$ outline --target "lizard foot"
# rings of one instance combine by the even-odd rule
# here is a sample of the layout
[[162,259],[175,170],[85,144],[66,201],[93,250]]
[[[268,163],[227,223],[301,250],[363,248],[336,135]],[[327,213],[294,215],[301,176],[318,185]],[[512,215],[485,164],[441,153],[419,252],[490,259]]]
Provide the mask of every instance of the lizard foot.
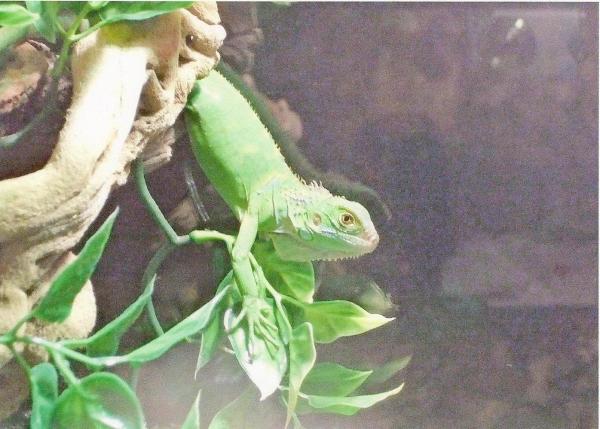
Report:
[[[247,328],[247,342],[246,346],[251,360],[255,357],[255,344],[259,341],[263,341],[269,352],[273,354],[281,344],[278,338],[279,334],[279,330],[274,321],[275,320],[274,313],[272,306],[263,298],[251,296],[245,296],[243,299],[242,308],[240,312],[231,322],[226,330],[228,335],[232,334],[236,329]],[[246,326],[241,326],[244,321]]]

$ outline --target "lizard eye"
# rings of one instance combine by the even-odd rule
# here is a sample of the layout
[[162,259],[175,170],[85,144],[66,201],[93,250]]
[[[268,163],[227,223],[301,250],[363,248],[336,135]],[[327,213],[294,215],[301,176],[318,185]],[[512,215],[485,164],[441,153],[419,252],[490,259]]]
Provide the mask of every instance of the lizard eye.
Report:
[[322,220],[320,215],[318,214],[314,214],[312,220],[312,221],[315,226],[319,226],[320,225]]
[[354,217],[352,214],[348,213],[344,213],[340,215],[340,223],[345,226],[350,226],[354,225],[355,221]]

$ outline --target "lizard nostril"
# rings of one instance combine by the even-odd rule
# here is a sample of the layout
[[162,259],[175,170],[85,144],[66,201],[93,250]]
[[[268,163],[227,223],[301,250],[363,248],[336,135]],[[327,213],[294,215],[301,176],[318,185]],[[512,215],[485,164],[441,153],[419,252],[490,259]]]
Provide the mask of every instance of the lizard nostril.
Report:
[[377,245],[379,241],[379,237],[376,231],[372,230],[373,231],[367,231],[363,236],[363,237],[369,244],[372,249],[374,249]]

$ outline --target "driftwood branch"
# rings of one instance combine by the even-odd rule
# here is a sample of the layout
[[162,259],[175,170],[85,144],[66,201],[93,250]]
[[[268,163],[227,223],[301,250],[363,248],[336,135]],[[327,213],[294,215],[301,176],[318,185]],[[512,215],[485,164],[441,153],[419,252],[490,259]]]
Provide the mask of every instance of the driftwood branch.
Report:
[[[170,146],[156,142],[168,134],[182,108],[195,80],[207,74],[219,59],[217,50],[226,36],[214,2],[198,2],[191,8],[137,23],[117,23],[95,32],[78,43],[72,55],[73,91],[72,102],[52,155],[44,167],[29,174],[0,181],[0,332],[5,332],[27,313],[46,291],[52,279],[70,258],[70,249],[77,244],[101,210],[112,188],[127,181],[130,163],[143,152],[149,141],[154,140],[149,154],[143,154],[155,167],[170,158]],[[87,336],[95,323],[95,304],[90,284],[81,293],[69,319],[61,326],[26,324],[25,331],[32,334],[42,334],[49,339]],[[9,360],[8,350],[0,348],[0,367]]]

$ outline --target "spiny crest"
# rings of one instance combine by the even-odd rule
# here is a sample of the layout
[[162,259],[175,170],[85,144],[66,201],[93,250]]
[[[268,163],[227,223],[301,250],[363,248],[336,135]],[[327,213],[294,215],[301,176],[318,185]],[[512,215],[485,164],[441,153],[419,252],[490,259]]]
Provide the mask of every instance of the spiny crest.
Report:
[[261,124],[262,128],[266,133],[278,152],[282,158],[284,158],[278,145],[274,140],[268,128],[260,117],[259,113],[253,104],[236,86],[233,81],[226,76],[216,71],[213,73],[216,73],[224,79],[236,93],[239,96],[244,100],[252,112],[256,120]]
[[287,189],[284,196],[289,200],[294,202],[309,203],[335,197],[330,192],[319,183],[315,181],[308,183],[300,177],[298,178],[303,186],[292,189]]
[[308,184],[304,183],[307,188],[308,188],[310,192],[323,197],[329,197],[333,195],[325,188],[323,186],[321,182],[312,181]]
[[348,200],[344,196],[338,195],[333,195],[330,191],[323,187],[322,182],[311,181],[309,184],[304,183],[313,194],[319,195],[323,198],[332,198],[342,203]]

